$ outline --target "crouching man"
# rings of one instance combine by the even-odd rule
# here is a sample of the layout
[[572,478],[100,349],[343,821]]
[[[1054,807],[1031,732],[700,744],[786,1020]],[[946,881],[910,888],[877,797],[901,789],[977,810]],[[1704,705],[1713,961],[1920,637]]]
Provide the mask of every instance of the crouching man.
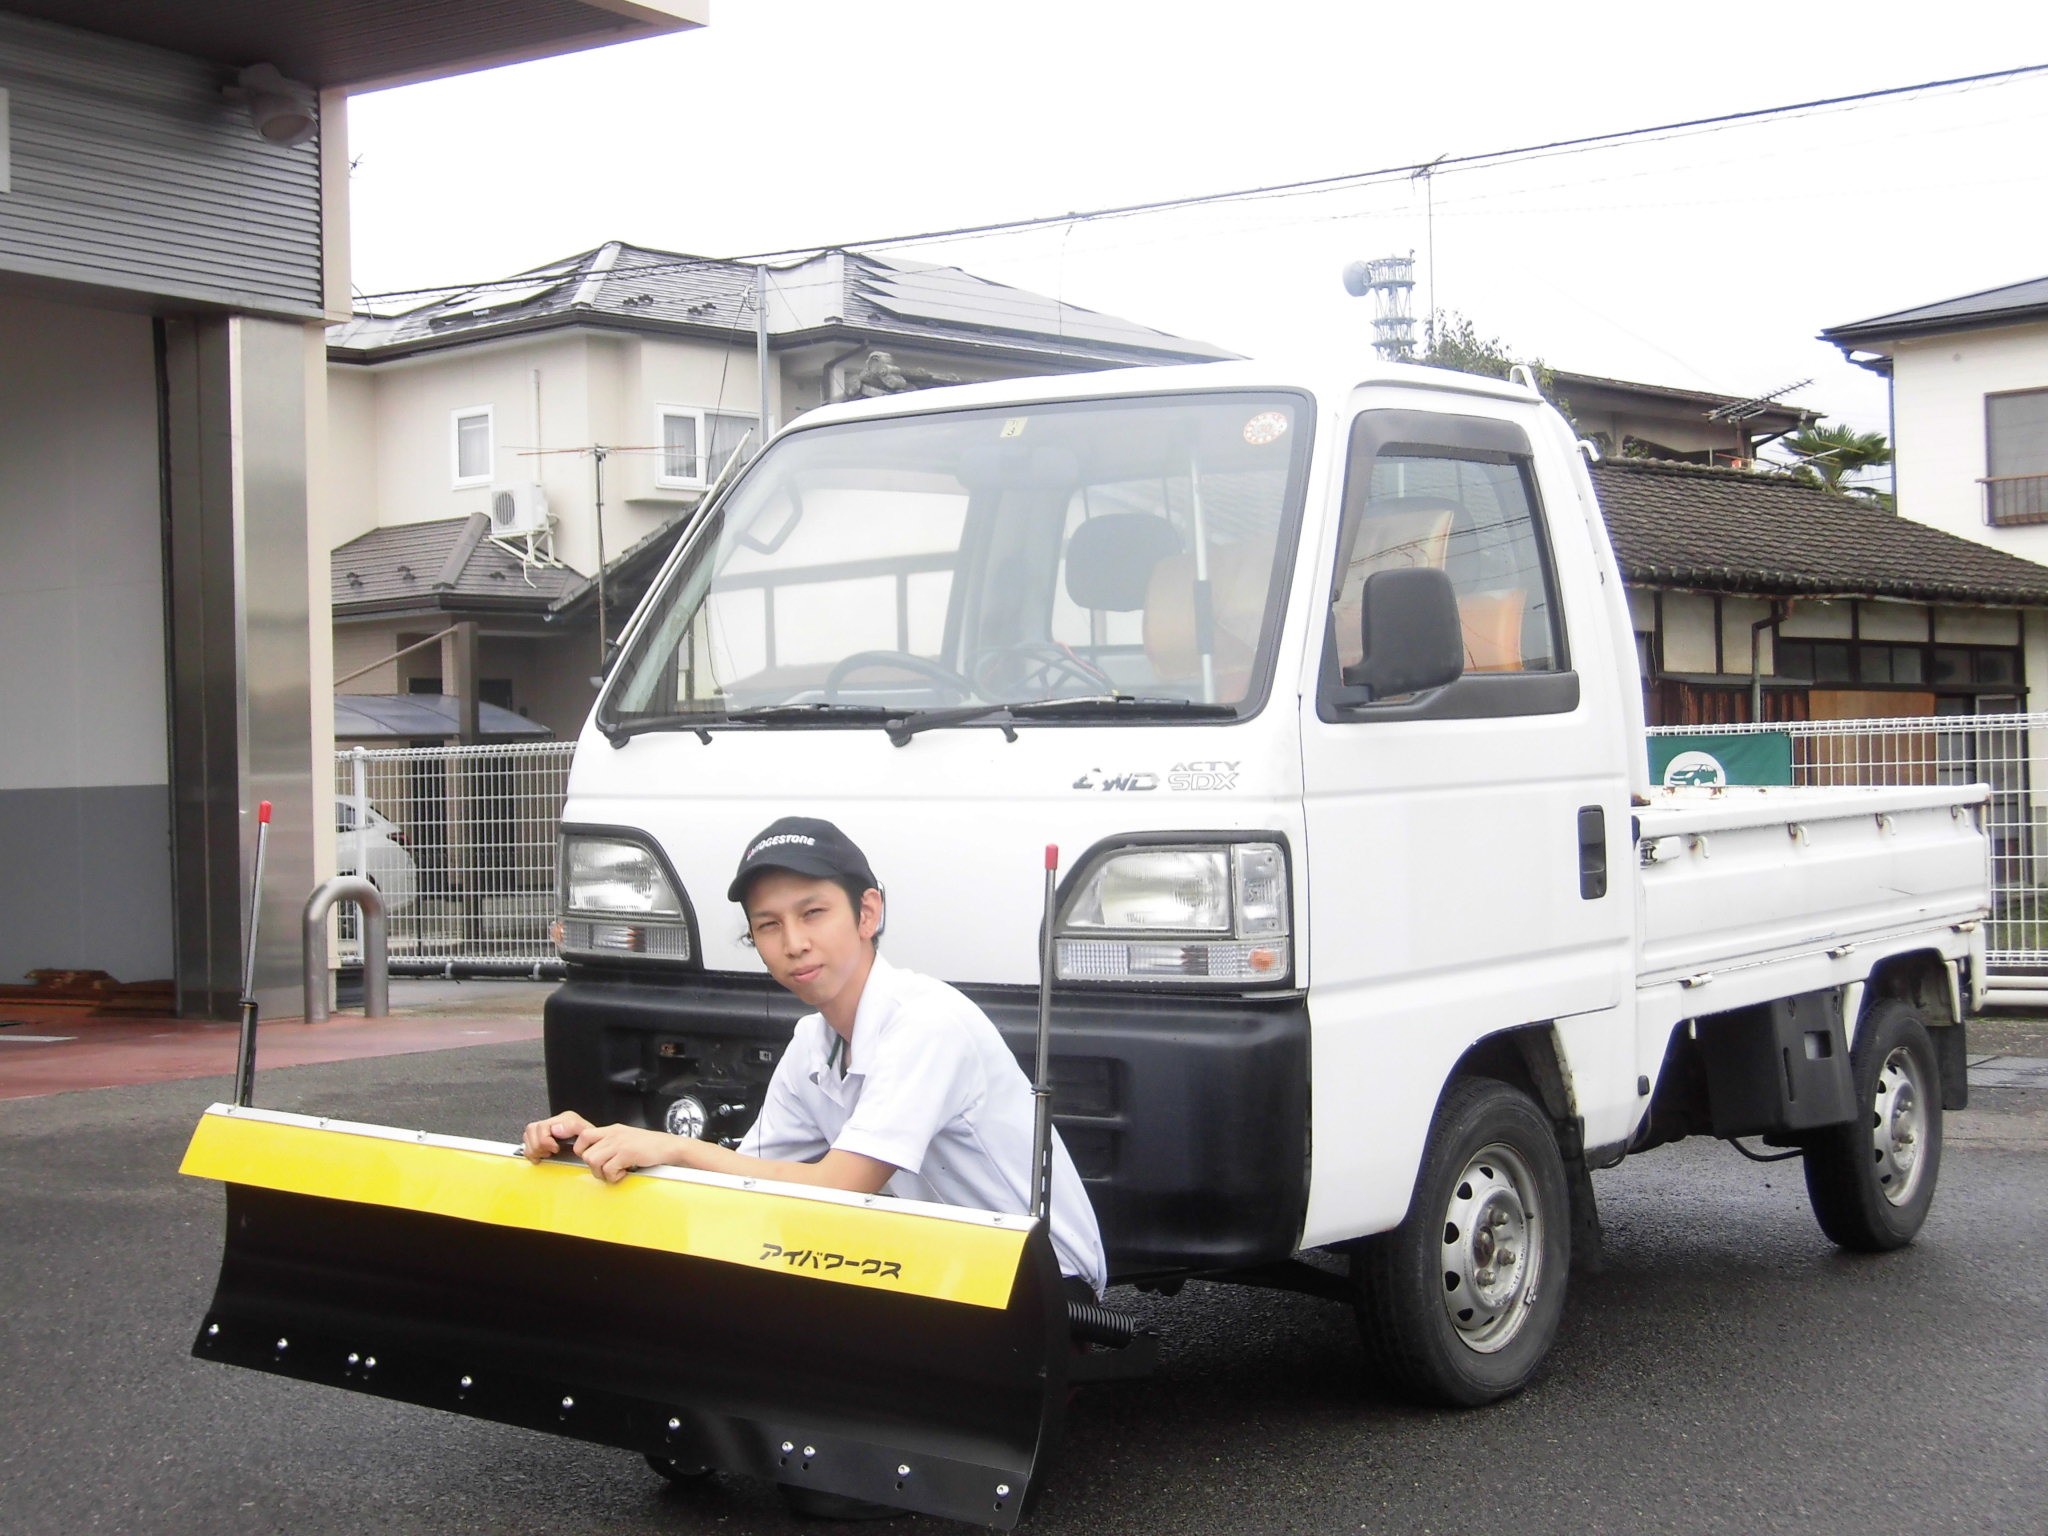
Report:
[[[771,1081],[761,1111],[737,1150],[638,1126],[594,1125],[570,1110],[526,1126],[524,1155],[537,1162],[568,1146],[599,1176],[614,1183],[633,1169],[663,1164],[1018,1214],[1031,1209],[1035,1115],[1032,1087],[988,1016],[951,985],[889,965],[876,950],[885,908],[878,882],[859,848],[828,821],[790,816],[777,821],[749,842],[727,895],[744,910],[750,939],[773,978],[814,1010],[799,1020]],[[1051,1237],[1069,1286],[1099,1296],[1107,1282],[1105,1254],[1086,1190],[1055,1132]]]

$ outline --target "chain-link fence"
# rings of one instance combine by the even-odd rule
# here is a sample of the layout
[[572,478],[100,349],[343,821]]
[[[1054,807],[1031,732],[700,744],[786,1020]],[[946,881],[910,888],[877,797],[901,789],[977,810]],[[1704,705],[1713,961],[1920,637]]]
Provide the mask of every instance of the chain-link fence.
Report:
[[[366,869],[389,903],[391,968],[397,974],[445,971],[554,974],[560,970],[547,930],[555,914],[556,837],[574,744],[554,743],[341,751],[336,754],[337,869],[346,874]],[[2036,747],[2048,753],[2048,714],[2009,714],[1653,728],[1652,737],[1781,735],[1790,741],[1791,783],[1803,785],[1990,785],[1986,830],[1992,847],[1994,906],[1988,937],[1990,965],[1997,978],[2023,985],[2048,985],[2048,806],[2035,806],[2031,785],[2048,781],[2048,762],[2036,761]],[[340,957],[345,965],[360,959],[352,906],[341,916]]]
[[1992,856],[1993,912],[1988,929],[1988,961],[1995,983],[2037,984],[2048,977],[2048,807],[2033,804],[2032,784],[2048,772],[2036,749],[2048,750],[2048,713],[1862,719],[1652,728],[1652,737],[1784,736],[1790,739],[1792,784],[1827,786],[1862,785],[1956,786],[1983,783],[1992,790],[1984,821]]
[[[343,750],[336,753],[336,854],[340,874],[367,873],[388,903],[391,969],[395,974],[456,973],[554,974],[560,967],[547,931],[555,913],[556,839],[574,743],[553,742],[491,746]],[[337,944],[342,965],[360,963],[356,909],[343,908]]]

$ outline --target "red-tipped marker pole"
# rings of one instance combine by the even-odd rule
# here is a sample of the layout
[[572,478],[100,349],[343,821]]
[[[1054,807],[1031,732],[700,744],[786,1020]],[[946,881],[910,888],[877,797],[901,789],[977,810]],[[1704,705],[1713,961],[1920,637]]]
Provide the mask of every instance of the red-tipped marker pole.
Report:
[[259,805],[257,814],[258,828],[246,937],[240,1002],[241,1026],[236,1075],[235,1104],[246,1107],[252,1103],[257,1020],[257,1006],[253,996],[255,959],[260,918],[261,889],[269,825],[272,817],[272,803],[264,799]]
[[1049,1224],[1052,1159],[1051,1090],[1049,1082],[1049,1050],[1051,1026],[1051,1000],[1055,955],[1056,882],[1059,859],[1058,845],[1047,844],[1044,851],[1044,891],[1040,962],[1040,986],[1035,1078],[1033,1085],[1035,1108],[1033,1159],[1034,1217]]

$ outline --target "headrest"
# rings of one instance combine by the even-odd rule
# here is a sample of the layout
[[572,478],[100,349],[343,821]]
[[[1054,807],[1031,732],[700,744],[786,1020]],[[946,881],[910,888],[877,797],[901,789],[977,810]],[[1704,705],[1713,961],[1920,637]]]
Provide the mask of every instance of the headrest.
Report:
[[1070,537],[1066,552],[1066,584],[1068,595],[1078,607],[1089,610],[1134,611],[1145,607],[1148,581],[1160,560],[1183,551],[1182,538],[1165,519],[1145,513],[1109,513],[1084,521]]

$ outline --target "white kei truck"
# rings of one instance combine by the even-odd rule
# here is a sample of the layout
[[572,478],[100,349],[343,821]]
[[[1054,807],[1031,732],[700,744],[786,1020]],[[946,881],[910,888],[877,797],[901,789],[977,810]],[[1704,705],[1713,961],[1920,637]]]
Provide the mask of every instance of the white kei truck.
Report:
[[[889,959],[960,987],[1030,1062],[1042,984],[1049,990],[1052,1108],[1099,1218],[1113,1282],[1172,1292],[1189,1278],[1295,1288],[1354,1306],[1369,1369],[1430,1403],[1477,1406],[1520,1389],[1553,1343],[1572,1266],[1599,1238],[1591,1174],[1667,1141],[1704,1134],[1801,1157],[1819,1228],[1843,1249],[1881,1252],[1915,1237],[1937,1184],[1943,1110],[1964,1104],[1965,1020],[1981,990],[1990,875],[1980,787],[1663,788],[1648,781],[1637,645],[1580,444],[1531,385],[1406,366],[1220,364],[971,385],[818,408],[787,428],[693,521],[624,634],[576,754],[561,828],[559,945],[570,972],[546,1007],[549,1105],[734,1143],[751,1122],[801,1006],[769,981],[724,890],[749,836],[784,814],[828,817],[862,846],[885,889]],[[231,1184],[228,1263],[197,1353],[634,1448],[677,1479],[713,1467],[1007,1528],[1026,1511],[1070,1385],[1144,1353],[1126,1312],[1064,1302],[1042,1221],[658,1169],[609,1187],[570,1168],[516,1166],[500,1146],[216,1107],[187,1166]],[[331,1147],[344,1139],[471,1160],[426,1194]],[[320,1136],[322,1176],[269,1174],[286,1136]],[[1049,902],[1045,846],[1062,850]]]

